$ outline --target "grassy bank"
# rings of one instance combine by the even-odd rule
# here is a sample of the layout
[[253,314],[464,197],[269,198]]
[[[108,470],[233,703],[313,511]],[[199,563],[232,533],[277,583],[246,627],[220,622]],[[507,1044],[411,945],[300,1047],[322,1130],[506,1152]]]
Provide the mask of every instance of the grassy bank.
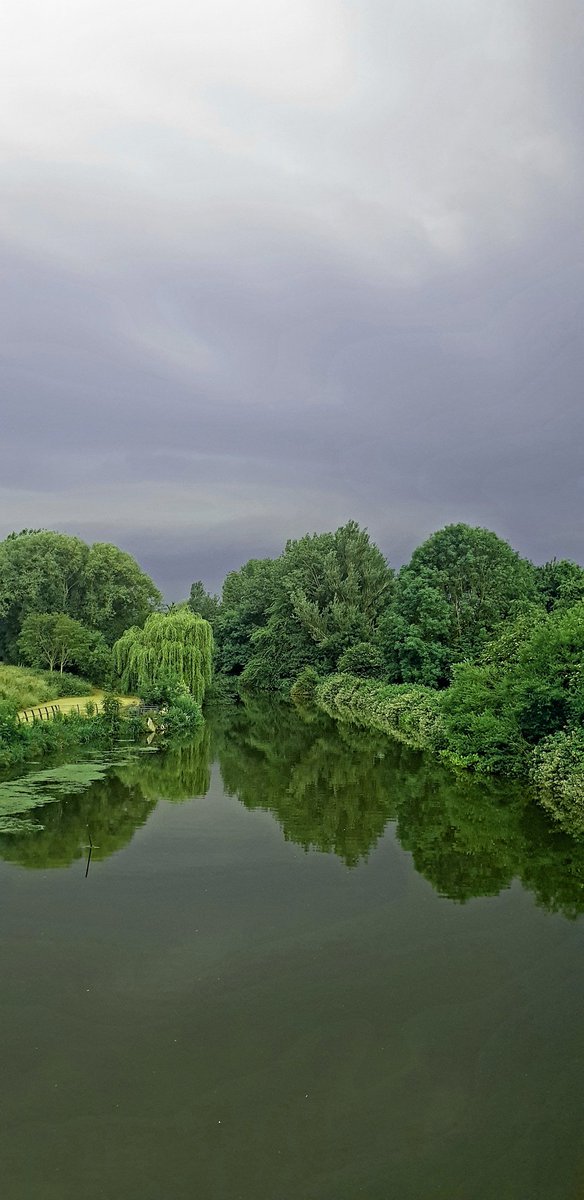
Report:
[[[5,701],[0,703],[0,768],[16,766],[54,754],[74,757],[83,748],[99,748],[123,740],[140,740],[148,730],[145,718],[136,711],[134,698],[99,693],[89,698],[84,710],[77,712],[77,700],[74,711],[58,713],[49,720],[22,722],[14,705]],[[178,696],[162,707],[156,722],[159,747],[178,739],[190,736],[205,723],[201,708],[190,696]]]
[[[73,753],[84,747],[102,747],[118,740],[122,733],[123,722],[121,704],[115,697],[105,696],[99,712],[79,714],[57,714],[53,719],[26,724],[19,721],[15,707],[5,702],[0,702],[0,767],[10,767],[56,754]],[[128,726],[129,735],[132,729]]]
[[43,671],[0,664],[0,702],[4,701],[13,705],[19,710],[32,707],[64,697],[75,697],[75,703],[79,697],[90,696],[93,690],[92,685],[79,677],[66,673]]
[[[90,694],[62,696],[54,700],[53,704],[61,715],[77,714],[79,708],[80,715],[85,718],[92,716],[101,711],[107,694],[101,689],[96,688],[91,690]],[[139,699],[134,696],[115,696],[122,710],[139,704]],[[36,705],[19,710],[18,715],[21,719],[26,714],[34,713]]]

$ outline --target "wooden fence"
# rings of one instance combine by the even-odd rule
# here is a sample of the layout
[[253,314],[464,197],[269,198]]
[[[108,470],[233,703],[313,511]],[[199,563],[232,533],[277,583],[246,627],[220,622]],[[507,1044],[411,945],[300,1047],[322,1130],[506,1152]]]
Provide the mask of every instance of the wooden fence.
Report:
[[[32,723],[39,721],[49,720],[61,713],[61,707],[57,704],[47,704],[49,705],[38,706],[20,711],[18,715],[19,722],[24,723]],[[81,715],[81,709],[79,703],[66,711]]]

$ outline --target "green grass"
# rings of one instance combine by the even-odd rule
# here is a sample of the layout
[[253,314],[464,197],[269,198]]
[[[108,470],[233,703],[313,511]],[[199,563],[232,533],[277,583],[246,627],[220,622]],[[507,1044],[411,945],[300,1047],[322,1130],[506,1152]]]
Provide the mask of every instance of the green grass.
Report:
[[51,673],[38,670],[0,664],[0,701],[7,701],[16,705],[18,709],[24,709],[56,699],[61,696],[82,695],[90,695],[93,689],[89,683],[69,674]]

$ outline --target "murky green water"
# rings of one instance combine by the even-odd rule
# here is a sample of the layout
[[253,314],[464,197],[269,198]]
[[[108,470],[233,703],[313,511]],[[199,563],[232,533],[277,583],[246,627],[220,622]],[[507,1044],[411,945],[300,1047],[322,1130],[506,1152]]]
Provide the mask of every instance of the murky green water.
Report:
[[[0,1174],[3,1200],[491,1200],[582,1200],[584,1186],[584,849],[560,834],[518,793],[460,782],[388,741],[271,706],[249,705],[217,720],[190,746],[109,766],[104,777],[76,779],[73,796],[58,792],[39,808],[26,807],[0,835],[1,955],[0,998]],[[88,837],[95,846],[86,879]]]

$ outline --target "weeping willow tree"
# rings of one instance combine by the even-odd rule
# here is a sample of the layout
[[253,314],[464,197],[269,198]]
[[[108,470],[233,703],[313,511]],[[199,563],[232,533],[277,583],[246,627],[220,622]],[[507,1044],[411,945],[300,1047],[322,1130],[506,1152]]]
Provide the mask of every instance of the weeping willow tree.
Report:
[[183,685],[197,703],[201,703],[212,676],[213,635],[210,623],[185,607],[167,614],[155,613],[148,617],[143,628],[133,627],[127,630],[113,647],[114,667],[121,677],[122,687],[129,692],[140,692],[144,689],[153,690],[162,679],[172,678],[178,685]]

